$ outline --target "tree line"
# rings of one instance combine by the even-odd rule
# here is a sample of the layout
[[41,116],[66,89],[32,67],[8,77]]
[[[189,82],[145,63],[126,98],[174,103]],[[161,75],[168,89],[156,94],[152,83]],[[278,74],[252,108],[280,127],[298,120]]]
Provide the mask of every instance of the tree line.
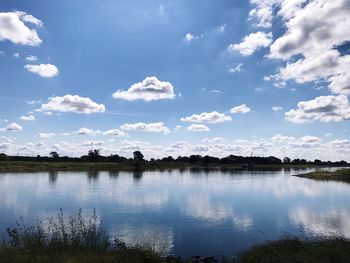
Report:
[[257,165],[279,165],[283,164],[288,165],[317,165],[340,166],[345,166],[349,164],[345,161],[322,161],[318,159],[312,160],[314,161],[303,159],[292,159],[288,157],[281,159],[273,156],[265,157],[253,156],[247,157],[234,155],[230,155],[222,158],[215,157],[207,155],[203,156],[201,155],[179,156],[176,158],[170,156],[158,159],[151,158],[150,160],[146,160],[141,151],[133,151],[133,158],[127,158],[117,154],[113,154],[106,156],[102,156],[99,149],[90,149],[86,155],[79,157],[60,156],[58,152],[54,151],[50,152],[49,156],[9,156],[3,153],[0,154],[0,161],[20,161],[59,162],[103,162],[132,163],[139,165],[142,163],[154,164],[161,163],[185,163],[203,165],[217,164],[226,165],[236,165],[240,164]]

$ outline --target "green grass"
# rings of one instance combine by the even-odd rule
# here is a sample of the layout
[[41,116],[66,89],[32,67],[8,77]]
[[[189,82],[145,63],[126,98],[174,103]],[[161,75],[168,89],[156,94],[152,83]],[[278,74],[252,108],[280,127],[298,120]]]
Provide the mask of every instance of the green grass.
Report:
[[85,218],[80,210],[77,216],[65,220],[62,211],[55,217],[50,218],[45,221],[39,221],[34,225],[27,226],[22,219],[19,219],[14,227],[7,229],[8,238],[2,242],[0,253],[0,262],[18,263],[25,262],[51,262],[49,263],[62,262],[78,263],[85,262],[126,262],[151,262],[159,263],[164,262],[178,262],[174,259],[169,260],[151,249],[138,246],[129,246],[117,239],[112,240],[101,227],[101,223],[94,211],[91,217]]
[[307,178],[319,180],[328,180],[343,181],[350,182],[350,169],[348,168],[346,169],[341,169],[333,172],[327,171],[317,171],[304,174],[295,175],[295,176],[305,178]]
[[333,237],[318,239],[312,239],[292,237],[288,237],[275,241],[271,241],[258,245],[257,245],[241,254],[236,263],[350,263],[350,241],[339,237]]

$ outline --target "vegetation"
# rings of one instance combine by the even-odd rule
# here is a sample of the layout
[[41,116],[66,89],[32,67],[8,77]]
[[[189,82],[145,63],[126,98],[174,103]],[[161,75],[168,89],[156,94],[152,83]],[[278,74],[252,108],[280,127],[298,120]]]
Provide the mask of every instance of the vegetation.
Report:
[[258,245],[257,245],[241,254],[236,263],[296,263],[294,262],[303,263],[346,263],[350,262],[350,241],[342,238],[336,237],[311,239],[292,237],[286,237],[276,241],[271,241]]
[[57,217],[53,217],[44,222],[39,221],[33,226],[26,226],[22,219],[18,221],[15,227],[7,229],[8,237],[7,241],[3,241],[0,251],[0,262],[18,263],[25,262],[48,262],[52,263],[59,262],[69,262],[73,263],[90,262],[103,262],[107,263],[112,262],[123,262],[127,263],[140,262],[156,262],[177,262],[176,259],[167,259],[149,248],[144,248],[137,246],[129,246],[117,239],[111,241],[105,231],[101,228],[101,224],[95,212],[87,219],[83,217],[81,209],[76,217],[70,217],[66,223],[61,209]]
[[321,171],[323,170],[308,173],[296,175],[298,177],[314,179],[319,180],[330,180],[345,181],[350,182],[350,170],[349,168],[347,169],[342,169],[335,171]]
[[323,162],[319,160],[309,161],[302,159],[291,159],[286,157],[282,160],[273,156],[265,157],[252,156],[247,157],[232,155],[221,158],[210,156],[192,155],[188,156],[178,156],[176,159],[170,156],[159,159],[155,159],[145,160],[143,154],[139,151],[135,151],[132,158],[127,158],[116,154],[108,156],[102,156],[99,149],[91,149],[88,154],[80,157],[75,157],[61,156],[55,151],[51,152],[49,156],[38,156],[34,157],[26,156],[8,156],[4,154],[0,154],[0,172],[19,172],[42,171],[64,171],[68,170],[72,171],[79,170],[124,170],[159,169],[186,168],[195,167],[209,169],[213,168],[232,169],[246,168],[251,169],[256,168],[261,169],[265,168],[270,169],[274,167],[305,166],[309,165],[312,166],[316,165],[321,166],[345,166],[349,165],[346,161],[332,162],[331,161]]
[[[174,263],[197,262],[218,262],[212,257],[203,258],[193,257],[187,260],[160,254],[150,248],[128,245],[118,239],[111,239],[101,227],[101,222],[95,212],[89,217],[84,217],[80,209],[76,217],[64,218],[62,209],[56,217],[49,218],[46,222],[38,221],[35,225],[27,226],[22,219],[18,220],[15,226],[7,229],[8,238],[3,241],[0,247],[0,262],[9,263],[35,262],[40,263],[54,263],[59,262],[80,263],[84,262],[109,263],[116,262],[129,263]],[[349,262],[350,256],[350,241],[342,238],[336,237],[312,239],[292,237],[285,237],[277,241],[271,241],[257,245],[242,253],[234,259],[222,258],[222,262],[243,263],[287,263],[291,262],[308,263],[314,263]]]

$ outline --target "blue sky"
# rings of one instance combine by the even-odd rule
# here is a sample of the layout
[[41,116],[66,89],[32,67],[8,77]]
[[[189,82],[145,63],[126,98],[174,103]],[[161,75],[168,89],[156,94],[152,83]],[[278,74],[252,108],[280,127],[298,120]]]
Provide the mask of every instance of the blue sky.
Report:
[[[337,0],[328,5],[326,0],[305,1],[275,0],[227,1],[223,0],[135,1],[5,1],[0,2],[0,151],[10,154],[47,155],[51,150],[70,155],[80,155],[92,148],[100,148],[103,154],[117,153],[128,156],[136,149],[143,151],[147,157],[153,157],[196,153],[217,155],[242,154],[270,155],[328,159],[350,159],[349,127],[350,109],[348,100],[350,77],[346,69],[350,64],[346,45],[340,53],[336,48],[350,40],[350,36],[340,32],[349,32],[349,1]],[[344,11],[330,18],[328,14],[339,8]]]

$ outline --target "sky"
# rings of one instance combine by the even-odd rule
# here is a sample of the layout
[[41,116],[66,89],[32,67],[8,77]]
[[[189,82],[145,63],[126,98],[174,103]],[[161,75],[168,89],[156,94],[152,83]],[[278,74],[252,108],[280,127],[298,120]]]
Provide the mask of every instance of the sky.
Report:
[[100,149],[103,155],[118,154],[129,157],[135,149],[142,151],[146,158],[195,154],[220,156],[243,155],[269,156],[329,160],[350,160],[350,139],[349,132],[350,106],[348,98],[350,91],[350,0],[175,0],[75,0],[48,1],[40,0],[1,0],[0,8],[0,152],[31,156],[46,155],[55,150],[61,155],[80,156],[95,148]]

